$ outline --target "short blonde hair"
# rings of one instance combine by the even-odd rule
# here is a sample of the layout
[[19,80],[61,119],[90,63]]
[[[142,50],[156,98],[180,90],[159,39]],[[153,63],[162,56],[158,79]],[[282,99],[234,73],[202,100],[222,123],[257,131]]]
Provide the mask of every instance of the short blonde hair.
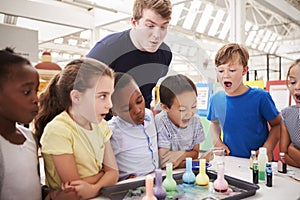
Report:
[[217,67],[223,64],[229,63],[234,63],[238,62],[238,63],[243,65],[243,67],[244,67],[248,66],[249,54],[246,48],[236,43],[229,43],[220,48],[217,53],[215,57],[215,63],[216,67]]

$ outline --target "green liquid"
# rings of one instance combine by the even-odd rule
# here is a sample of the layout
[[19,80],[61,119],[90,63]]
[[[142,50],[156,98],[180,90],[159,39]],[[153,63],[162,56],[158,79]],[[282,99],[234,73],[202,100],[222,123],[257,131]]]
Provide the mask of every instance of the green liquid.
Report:
[[265,180],[265,171],[259,171],[259,180]]

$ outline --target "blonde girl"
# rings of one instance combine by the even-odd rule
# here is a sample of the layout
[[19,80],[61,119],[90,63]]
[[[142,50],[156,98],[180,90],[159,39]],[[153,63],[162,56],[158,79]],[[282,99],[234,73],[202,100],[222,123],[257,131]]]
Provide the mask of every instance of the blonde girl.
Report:
[[69,63],[62,72],[53,77],[45,91],[40,95],[40,112],[37,117],[35,122],[36,134],[41,137],[40,142],[45,165],[46,182],[50,188],[55,189],[60,188],[63,182],[63,188],[73,187],[82,199],[88,199],[97,196],[101,187],[112,185],[116,183],[118,179],[118,170],[116,162],[110,142],[110,138],[112,134],[104,118],[112,106],[111,97],[114,87],[113,71],[103,63],[89,58],[76,60]]

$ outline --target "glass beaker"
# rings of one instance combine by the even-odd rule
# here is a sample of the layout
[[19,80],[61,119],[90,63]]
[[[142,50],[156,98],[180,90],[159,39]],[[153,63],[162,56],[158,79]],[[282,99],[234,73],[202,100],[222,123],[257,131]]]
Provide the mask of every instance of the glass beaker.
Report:
[[225,149],[221,147],[215,147],[210,149],[212,158],[211,159],[210,164],[211,162],[212,168],[210,169],[214,170],[217,170],[217,166],[220,165],[218,164],[225,165]]

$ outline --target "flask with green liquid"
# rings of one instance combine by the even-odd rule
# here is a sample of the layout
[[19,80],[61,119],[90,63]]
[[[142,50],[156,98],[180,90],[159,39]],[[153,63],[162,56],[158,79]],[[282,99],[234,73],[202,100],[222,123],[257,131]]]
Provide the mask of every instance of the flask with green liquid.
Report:
[[173,177],[173,164],[171,163],[167,163],[166,166],[166,177],[163,182],[162,184],[163,186],[167,192],[176,191],[177,185],[177,184]]

